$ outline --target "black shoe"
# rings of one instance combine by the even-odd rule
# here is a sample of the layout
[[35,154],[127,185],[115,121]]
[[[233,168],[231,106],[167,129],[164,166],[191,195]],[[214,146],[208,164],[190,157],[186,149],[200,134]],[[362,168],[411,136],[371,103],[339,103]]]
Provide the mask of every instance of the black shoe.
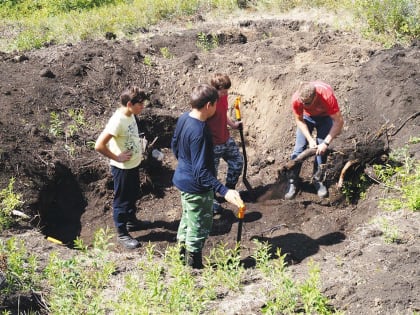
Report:
[[182,263],[184,266],[186,263],[186,251],[185,242],[180,242],[179,245],[180,247],[179,252],[179,256]]
[[151,222],[149,221],[143,221],[136,219],[132,219],[134,220],[129,220],[126,225],[128,231],[138,231],[144,229],[146,229],[149,224],[150,226]]
[[134,249],[140,246],[141,245],[136,239],[132,238],[129,234],[124,234],[126,235],[119,235],[118,238],[119,241],[125,248],[130,249]]
[[186,251],[186,264],[194,269],[203,269],[204,267],[203,263],[202,262],[202,253],[201,251],[197,252],[192,252]]

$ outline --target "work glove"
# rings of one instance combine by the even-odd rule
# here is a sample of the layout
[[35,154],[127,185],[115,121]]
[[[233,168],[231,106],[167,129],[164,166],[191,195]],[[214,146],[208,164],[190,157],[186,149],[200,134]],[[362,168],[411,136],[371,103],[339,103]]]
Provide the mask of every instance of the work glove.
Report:
[[238,191],[231,189],[229,189],[225,196],[224,195],[225,200],[234,205],[237,207],[240,207],[244,205],[244,203],[242,200]]

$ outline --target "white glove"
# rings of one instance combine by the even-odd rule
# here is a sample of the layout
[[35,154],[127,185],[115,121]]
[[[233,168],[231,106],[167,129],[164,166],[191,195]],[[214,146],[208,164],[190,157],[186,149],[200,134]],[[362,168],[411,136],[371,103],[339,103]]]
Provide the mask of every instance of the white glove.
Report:
[[238,191],[231,189],[230,188],[224,197],[226,201],[238,207],[240,207],[244,205],[244,203],[242,200]]

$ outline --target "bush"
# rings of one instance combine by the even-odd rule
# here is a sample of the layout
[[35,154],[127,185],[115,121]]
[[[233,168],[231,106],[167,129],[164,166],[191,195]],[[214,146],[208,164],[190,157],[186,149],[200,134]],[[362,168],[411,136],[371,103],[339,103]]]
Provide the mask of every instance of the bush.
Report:
[[366,36],[379,40],[388,47],[395,43],[407,43],[420,36],[420,21],[419,17],[420,11],[420,7],[419,2],[412,0],[356,0],[355,6],[357,15],[361,18],[366,25],[364,32]]

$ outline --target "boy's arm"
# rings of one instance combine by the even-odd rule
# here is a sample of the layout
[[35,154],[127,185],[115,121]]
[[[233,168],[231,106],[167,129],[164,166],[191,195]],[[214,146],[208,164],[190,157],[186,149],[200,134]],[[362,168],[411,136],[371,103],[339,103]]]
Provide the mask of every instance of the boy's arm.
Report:
[[128,151],[123,152],[118,155],[116,155],[110,151],[107,145],[113,136],[113,135],[110,134],[105,132],[102,132],[96,141],[95,146],[95,150],[100,153],[106,157],[107,157],[118,162],[124,162],[130,160],[132,153]]

